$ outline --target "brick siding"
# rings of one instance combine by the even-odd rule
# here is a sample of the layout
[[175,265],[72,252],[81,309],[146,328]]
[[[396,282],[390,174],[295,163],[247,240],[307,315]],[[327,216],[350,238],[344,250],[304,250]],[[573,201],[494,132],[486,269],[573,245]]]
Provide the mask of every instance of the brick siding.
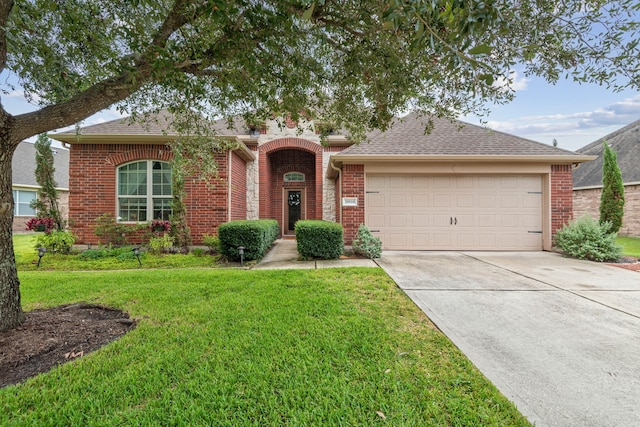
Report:
[[[640,236],[640,184],[635,185],[627,185],[624,187],[625,195],[625,201],[623,221],[619,234],[629,236]],[[595,219],[599,219],[599,208],[602,189],[598,188],[594,189],[573,190],[573,210],[575,219],[588,214]]]
[[552,236],[564,225],[573,218],[572,173],[570,165],[551,165],[551,232]]
[[246,219],[247,205],[247,198],[246,194],[247,182],[247,169],[245,161],[235,152],[231,152],[231,161],[230,184],[231,197],[230,214],[230,220],[242,220]]
[[[108,212],[116,216],[116,180],[117,168],[123,164],[135,161],[148,160],[170,161],[173,157],[170,151],[164,144],[150,145],[99,144],[73,144],[70,151],[69,176],[70,193],[69,198],[69,220],[71,229],[78,235],[78,243],[83,244],[89,243],[98,244],[98,239],[93,232],[96,218]],[[187,220],[190,227],[194,244],[201,244],[203,234],[216,234],[218,225],[229,220],[227,179],[229,163],[227,153],[220,153],[215,156],[218,163],[219,179],[208,185],[192,177],[185,180]],[[232,215],[237,216],[242,208],[242,196],[232,194],[232,202],[237,210]],[[232,160],[242,181],[238,185],[246,185],[246,174],[242,177],[242,167],[237,163],[239,158]]]
[[337,212],[344,229],[345,245],[351,245],[357,233],[358,227],[365,222],[365,210],[364,206],[365,192],[364,165],[344,165],[342,169],[341,177],[339,181],[341,188],[341,197],[358,197],[358,206],[353,207],[347,206],[338,206]]

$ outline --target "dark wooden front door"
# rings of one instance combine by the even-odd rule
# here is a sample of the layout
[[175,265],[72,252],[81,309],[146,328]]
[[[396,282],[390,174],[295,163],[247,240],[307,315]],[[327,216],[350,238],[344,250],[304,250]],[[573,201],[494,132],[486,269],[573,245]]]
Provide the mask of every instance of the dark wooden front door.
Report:
[[304,211],[304,195],[302,190],[286,190],[285,195],[285,210],[284,208],[285,216],[284,220],[285,222],[285,234],[291,235],[295,233],[295,224],[298,220],[303,219]]

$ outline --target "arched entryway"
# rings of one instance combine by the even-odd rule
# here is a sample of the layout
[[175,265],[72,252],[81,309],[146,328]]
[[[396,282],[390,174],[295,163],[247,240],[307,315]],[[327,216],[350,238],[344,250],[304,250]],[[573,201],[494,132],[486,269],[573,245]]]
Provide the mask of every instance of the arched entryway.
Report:
[[297,138],[285,138],[272,141],[259,147],[260,155],[260,217],[278,220],[282,236],[294,235],[295,221],[302,219],[322,219],[322,147],[318,144],[310,141]]

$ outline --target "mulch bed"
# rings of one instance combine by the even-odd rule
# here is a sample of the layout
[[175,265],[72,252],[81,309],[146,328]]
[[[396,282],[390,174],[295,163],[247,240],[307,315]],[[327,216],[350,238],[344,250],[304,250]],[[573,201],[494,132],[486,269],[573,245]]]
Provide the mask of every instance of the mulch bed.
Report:
[[90,304],[74,304],[42,310],[35,310],[25,314],[26,321],[17,328],[0,333],[0,387],[19,383],[28,378],[47,371],[60,364],[82,357],[115,340],[135,327],[135,321],[129,318],[128,314],[119,310]]
[[640,260],[634,257],[623,256],[617,262],[611,263],[606,264],[610,265],[630,270],[635,271],[640,271]]

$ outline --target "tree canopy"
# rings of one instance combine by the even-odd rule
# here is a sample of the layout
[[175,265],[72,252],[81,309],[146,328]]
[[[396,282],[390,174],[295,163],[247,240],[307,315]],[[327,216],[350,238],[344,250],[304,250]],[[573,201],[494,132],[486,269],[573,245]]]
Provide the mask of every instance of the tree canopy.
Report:
[[[114,104],[129,113],[166,108],[173,112],[199,112],[205,117],[232,117],[240,113],[255,119],[277,112],[305,113],[349,130],[354,139],[362,139],[367,129],[386,127],[394,115],[412,109],[450,117],[481,109],[485,101],[507,102],[513,94],[509,84],[513,67],[520,63],[527,74],[536,74],[552,82],[567,75],[580,81],[600,83],[611,87],[640,86],[638,21],[639,5],[636,0],[607,1],[543,0],[536,1],[426,0],[112,0],[4,0],[0,2],[0,71],[3,96],[18,88],[37,106],[36,111],[15,115],[0,106],[0,274],[0,329],[15,326],[20,316],[18,282],[11,246],[11,155],[20,141],[34,135],[74,124]],[[19,87],[11,87],[9,82],[17,79]]]

